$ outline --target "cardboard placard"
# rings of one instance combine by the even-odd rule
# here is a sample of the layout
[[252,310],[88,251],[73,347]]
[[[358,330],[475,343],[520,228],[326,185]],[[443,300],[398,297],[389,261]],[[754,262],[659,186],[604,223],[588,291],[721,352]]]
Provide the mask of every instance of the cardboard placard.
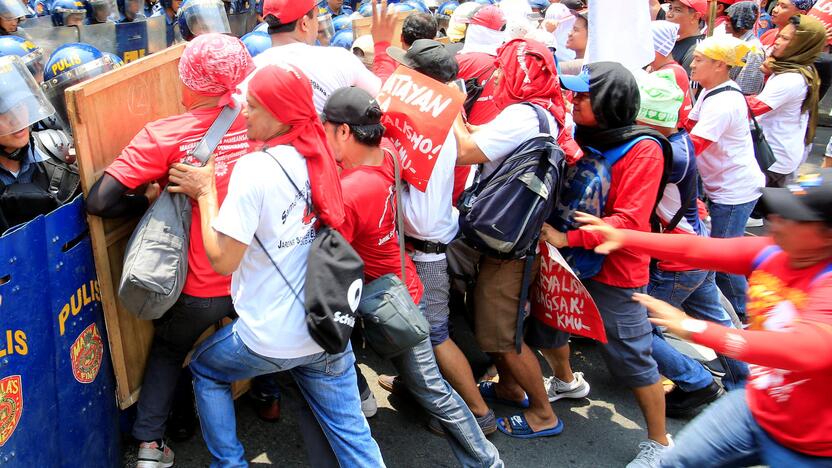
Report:
[[429,179],[454,120],[461,110],[466,96],[458,89],[439,82],[406,67],[400,65],[384,84],[377,98],[383,112],[382,123],[387,129],[385,136],[390,139],[398,151],[402,161],[402,175],[405,180],[420,191],[425,191]]
[[[352,24],[353,38],[357,40],[360,36],[371,34],[371,30],[373,19],[372,17],[363,17],[359,18],[353,19]],[[402,47],[401,36],[404,20],[416,11],[411,10],[407,11],[398,12],[393,37],[391,41],[391,46],[398,47]]]
[[588,292],[555,247],[542,241],[540,244],[541,260],[540,272],[531,292],[531,312],[534,317],[550,327],[570,333],[594,339],[603,343],[608,342],[599,310]]

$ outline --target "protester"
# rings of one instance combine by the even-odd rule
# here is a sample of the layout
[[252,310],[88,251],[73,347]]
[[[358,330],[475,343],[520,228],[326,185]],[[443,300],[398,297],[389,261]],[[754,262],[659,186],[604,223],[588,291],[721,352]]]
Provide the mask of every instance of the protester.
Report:
[[[397,14],[395,9],[387,6],[385,2],[379,4],[377,0],[372,0],[373,27],[372,32],[374,43],[374,62],[372,70],[384,83],[394,71],[399,64],[386,53],[392,42],[396,24]],[[434,19],[426,14],[415,14],[407,17],[402,26],[402,32],[400,40],[405,50],[409,49],[415,41],[422,39],[433,40],[436,36],[438,27]]]
[[[110,218],[141,214],[158,195],[160,186],[153,181],[164,180],[170,166],[186,159],[189,145],[198,143],[218,116],[223,106],[230,103],[235,89],[252,68],[251,58],[239,39],[219,34],[208,34],[196,38],[184,50],[179,66],[183,103],[186,113],[148,123],[112,163],[92,188],[87,199],[87,211],[92,215]],[[154,468],[160,464],[173,463],[174,455],[163,439],[175,389],[186,356],[202,333],[211,325],[226,317],[235,315],[230,293],[231,279],[216,273],[212,268],[203,245],[202,208],[196,203],[192,203],[192,221],[190,227],[188,251],[188,270],[182,294],[175,305],[159,320],[154,323],[154,337],[144,375],[145,381],[154,384],[144,386],[139,398],[132,435],[140,442],[138,458],[140,467]],[[216,174],[215,190],[220,203],[225,198],[231,174],[239,158],[248,152],[244,118],[241,114],[231,126],[217,149],[214,166]],[[143,195],[132,195],[127,192],[147,185]]]
[[[395,197],[401,196],[394,190],[394,158],[398,157],[388,142],[381,148],[384,126],[380,124],[382,113],[378,103],[365,91],[354,87],[337,90],[328,101],[323,112],[324,128],[335,158],[342,164],[341,183],[344,196],[345,222],[339,230],[364,260],[366,281],[370,282],[386,274],[401,275],[402,269],[398,235],[396,231],[396,216],[406,216],[407,211],[397,214]],[[431,426],[448,435],[448,440],[460,465],[465,466],[498,467],[504,466],[496,449],[486,438],[465,402],[442,377],[437,361],[447,357],[447,346],[433,344],[433,327],[432,336],[392,360],[399,373],[398,382],[432,415]],[[447,310],[447,272],[444,286],[433,276],[418,271],[425,266],[405,257],[406,282],[412,298],[431,317],[429,309],[444,304]],[[481,404],[489,414],[491,432],[496,430],[494,417],[480,397]],[[454,364],[468,367],[468,363],[458,350],[460,362]],[[444,297],[429,297],[445,288]],[[469,367],[467,377],[476,393]],[[419,49],[421,41],[417,41],[410,50]],[[431,178],[429,187],[439,180]],[[451,153],[451,165],[455,160],[455,154]],[[369,390],[364,380],[365,392]],[[437,355],[435,359],[432,344]]]
[[765,188],[762,200],[768,214],[771,237],[716,239],[685,235],[660,235],[616,229],[591,216],[582,216],[578,220],[588,224],[585,229],[603,236],[605,242],[597,248],[602,254],[623,248],[639,251],[659,259],[685,263],[694,268],[714,269],[748,276],[751,285],[748,295],[750,328],[739,330],[691,318],[671,305],[643,295],[633,297],[649,309],[654,324],[665,327],[675,335],[752,364],[749,384],[715,403],[681,431],[674,448],[662,455],[661,467],[727,466],[790,466],[823,467],[832,465],[831,412],[828,390],[832,382],[832,321],[829,314],[832,285],[829,274],[832,270],[832,174],[825,170],[801,180],[791,188]]
[[[249,154],[239,160],[229,182],[228,195],[219,209],[212,162],[202,169],[177,163],[170,169],[171,191],[190,195],[200,205],[203,244],[213,269],[222,275],[232,274],[232,292],[238,319],[203,342],[192,355],[191,366],[203,436],[216,466],[245,465],[244,450],[236,435],[235,413],[230,382],[280,371],[289,371],[314,412],[341,466],[385,466],[362,412],[353,364],[355,359],[350,346],[339,354],[328,354],[309,336],[302,299],[307,257],[315,233],[314,220],[306,216],[307,205],[293,202],[299,197],[310,198],[317,217],[337,230],[343,223],[344,214],[336,167],[312,100],[312,88],[308,79],[295,66],[269,66],[259,69],[249,82],[246,115],[249,139],[264,142],[263,151]],[[282,264],[285,276],[275,275],[274,269]],[[306,187],[300,195],[295,187]]]
[[574,59],[561,61],[558,64],[560,72],[565,75],[576,75],[580,73],[584,63],[584,58],[588,41],[588,20],[586,14],[573,13],[575,20],[572,27],[563,46],[574,52]]
[[760,41],[769,53],[777,38],[781,29],[787,26],[793,16],[806,14],[811,10],[814,5],[816,0],[775,0],[772,2],[775,6],[771,12],[771,21],[775,27],[767,31],[760,37]]
[[415,13],[408,16],[404,21],[402,25],[401,42],[404,49],[409,49],[416,40],[423,39],[434,39],[437,34],[438,25],[433,15],[426,13]]
[[496,6],[484,6],[474,15],[466,31],[465,42],[461,51],[457,54],[456,58],[459,65],[459,78],[466,80],[476,79],[477,85],[482,87],[482,92],[473,105],[467,117],[469,123],[473,125],[480,125],[491,121],[499,112],[493,100],[496,84],[492,77],[497,67],[495,63],[496,53],[505,40],[504,31],[506,21],[502,11]]
[[[673,162],[666,186],[656,211],[664,232],[702,236],[708,236],[708,229],[700,218],[697,205],[699,197],[699,180],[693,144],[687,132],[679,128],[677,123],[683,100],[682,93],[670,71],[661,71],[639,77],[640,107],[637,122],[655,129],[667,137],[673,149]],[[706,270],[692,269],[671,260],[658,262],[651,267],[647,294],[685,310],[694,317],[732,327],[733,321],[721,304],[714,273]],[[661,375],[675,383],[675,388],[665,395],[665,411],[668,416],[677,417],[686,415],[721,396],[723,392],[711,373],[701,364],[678,351],[666,342],[660,328],[653,326],[652,354]],[[726,372],[723,383],[737,387],[749,373],[745,364],[721,359]]]
[[683,102],[680,110],[677,124],[679,128],[684,128],[687,122],[689,114],[692,108],[692,101],[689,77],[687,71],[683,68],[673,59],[672,50],[678,35],[679,25],[668,21],[655,21],[651,23],[653,36],[655,55],[654,61],[649,66],[647,70],[653,72],[663,70],[669,70],[673,72],[677,85],[683,92]]
[[755,29],[759,12],[757,4],[753,1],[742,1],[734,4],[726,10],[729,20],[726,24],[728,32],[734,37],[744,41],[753,46],[743,59],[744,65],[731,68],[730,78],[736,82],[745,96],[758,94],[762,88],[764,81],[764,77],[761,66],[765,58],[765,53],[762,44],[757,37]]
[[[785,187],[804,159],[805,148],[813,142],[817,125],[820,79],[814,65],[826,43],[827,37],[824,25],[813,17],[806,15],[799,15],[792,18],[789,24],[781,28],[778,37],[764,66],[771,73],[761,93],[748,99],[752,111],[756,117],[777,161],[765,173],[767,187]],[[749,225],[762,226],[762,212],[758,208],[752,216]]]
[[696,46],[705,36],[701,33],[708,13],[708,2],[704,0],[671,0],[669,9],[666,16],[667,21],[675,23],[680,26],[676,43],[672,51],[673,58],[678,63],[690,74],[690,68]]
[[[650,231],[650,218],[657,199],[664,168],[663,146],[659,142],[665,138],[655,131],[634,125],[639,109],[639,90],[635,77],[620,64],[609,62],[601,62],[588,65],[588,73],[564,82],[564,86],[575,93],[573,117],[577,126],[576,137],[579,143],[603,150],[625,144],[639,136],[651,137],[635,144],[611,169],[610,187],[604,208],[606,221],[616,226],[644,231]],[[652,341],[651,328],[644,308],[631,300],[632,293],[642,292],[649,279],[649,257],[628,251],[607,256],[599,273],[583,282],[601,312],[608,341],[601,349],[609,371],[617,381],[633,391],[645,418],[649,439],[639,444],[640,452],[628,467],[655,467],[660,454],[673,444],[666,432],[664,394],[655,360],[650,356]],[[545,224],[542,238],[555,247],[577,247],[592,249],[602,242],[600,237],[581,231],[559,232]]]
[[[312,84],[315,109],[320,112],[330,94],[340,87],[357,86],[374,95],[380,90],[381,81],[366,68],[359,59],[348,50],[337,47],[326,47],[314,46],[318,33],[318,20],[316,2],[312,0],[264,0],[263,15],[272,39],[273,47],[257,56],[253,62],[257,69],[274,64],[288,63],[300,69],[310,80]],[[245,82],[241,87],[241,91],[245,91],[246,87]]]
[[[694,60],[691,66],[691,79],[701,84],[702,91],[689,117],[688,125],[697,156],[697,163],[705,192],[710,201],[711,237],[741,237],[744,233],[746,223],[760,195],[759,188],[764,185],[764,177],[756,161],[748,121],[748,109],[738,85],[729,79],[730,67],[741,65],[751,46],[740,40],[728,35],[710,37],[697,46]],[[747,282],[743,276],[718,273],[715,280],[741,320],[745,318],[745,297]]]

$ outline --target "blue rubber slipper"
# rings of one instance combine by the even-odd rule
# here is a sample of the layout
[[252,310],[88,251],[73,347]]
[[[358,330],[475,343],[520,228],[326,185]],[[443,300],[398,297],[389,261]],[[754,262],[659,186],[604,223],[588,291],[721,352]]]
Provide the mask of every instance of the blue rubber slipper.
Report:
[[511,431],[506,429],[503,422],[507,418],[498,418],[497,423],[497,429],[501,432],[511,437],[525,439],[531,439],[535,438],[556,436],[562,433],[564,428],[563,420],[559,418],[558,423],[555,427],[535,432],[530,427],[523,413],[509,417],[508,421]]
[[529,401],[526,395],[522,401],[516,401],[499,398],[496,393],[495,382],[489,381],[482,381],[478,386],[481,396],[486,400],[503,405],[517,407],[523,409],[529,408]]

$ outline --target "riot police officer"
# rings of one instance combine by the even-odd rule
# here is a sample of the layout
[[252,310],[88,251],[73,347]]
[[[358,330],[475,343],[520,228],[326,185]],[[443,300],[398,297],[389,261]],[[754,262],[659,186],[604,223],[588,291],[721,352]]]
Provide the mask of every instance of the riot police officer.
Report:
[[119,23],[128,23],[136,21],[141,21],[146,19],[144,12],[144,7],[145,3],[144,0],[118,0],[117,3],[120,15]]
[[19,0],[0,0],[0,36],[10,35],[18,32],[20,22],[29,14],[28,7]]
[[0,36],[0,57],[5,56],[18,56],[26,66],[38,83],[42,83],[44,74],[43,50],[31,41],[27,39],[17,36]]
[[21,59],[15,55],[0,57],[0,89],[5,90],[0,95],[0,233],[9,228],[28,221],[41,214],[46,214],[80,193],[80,179],[76,168],[70,163],[75,160],[70,155],[71,142],[67,135],[61,131],[51,130],[31,132],[32,125],[54,113],[54,109]]
[[87,13],[86,24],[100,24],[113,21],[117,10],[114,0],[85,0],[85,8]]
[[55,0],[50,8],[51,16],[53,25],[57,27],[64,26],[78,26],[82,25],[87,14],[86,6],[82,0]]
[[61,127],[65,132],[70,132],[64,95],[65,90],[70,87],[114,69],[116,65],[113,60],[91,45],[80,43],[69,43],[61,46],[54,51],[45,67],[43,88],[46,95],[54,108]]
[[199,35],[207,33],[217,33],[230,34],[231,30],[227,16],[224,2],[221,0],[185,0],[181,5],[178,15],[178,22],[182,38],[188,41]]

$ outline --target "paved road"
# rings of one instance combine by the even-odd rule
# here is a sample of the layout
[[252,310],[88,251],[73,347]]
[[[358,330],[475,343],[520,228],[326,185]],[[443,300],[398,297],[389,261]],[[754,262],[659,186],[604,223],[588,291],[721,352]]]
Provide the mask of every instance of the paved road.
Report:
[[[558,402],[552,406],[565,423],[565,432],[558,437],[528,441],[515,440],[498,433],[491,437],[508,466],[517,467],[622,467],[637,453],[637,445],[645,435],[644,424],[639,410],[630,393],[616,384],[607,373],[597,348],[593,343],[581,340],[573,344],[573,368],[583,372],[593,388],[588,398],[576,401]],[[456,462],[446,442],[424,429],[427,419],[423,411],[412,402],[391,397],[376,385],[376,374],[393,372],[392,366],[382,361],[370,352],[359,350],[357,356],[379,402],[379,414],[370,420],[370,426],[388,465],[392,467],[453,467]],[[243,398],[237,403],[238,431],[252,465],[307,466],[306,457],[298,434],[295,414],[297,393],[288,387],[284,398],[283,419],[277,424],[262,423]],[[178,467],[200,467],[208,465],[210,459],[199,432],[191,441],[174,445]],[[832,128],[819,128],[813,154],[804,168],[804,172],[818,167],[827,141],[832,133]],[[135,462],[133,445],[125,444],[125,466],[133,466]],[[668,419],[668,432],[676,434],[687,421]],[[498,417],[512,414],[511,408],[496,406]]]

